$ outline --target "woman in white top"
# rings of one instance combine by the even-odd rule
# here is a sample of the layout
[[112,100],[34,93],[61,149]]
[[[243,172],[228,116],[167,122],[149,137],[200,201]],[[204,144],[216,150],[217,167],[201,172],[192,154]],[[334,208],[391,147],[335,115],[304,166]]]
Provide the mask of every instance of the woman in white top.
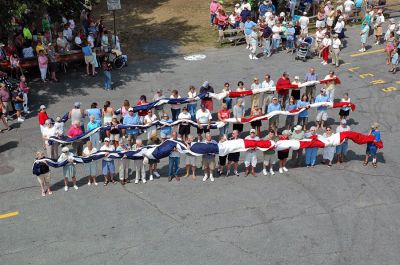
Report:
[[[180,112],[180,104],[178,103],[176,104],[171,104],[171,108],[172,120],[175,121],[178,119],[178,116]],[[173,92],[172,93],[170,97],[172,99],[177,99],[181,98],[181,97],[176,89],[175,89],[171,91]]]
[[188,111],[190,114],[192,118],[192,121],[196,122],[196,117],[195,119],[197,105],[196,100],[197,94],[196,89],[194,86],[190,86],[189,89],[188,93],[188,97],[192,102],[188,104],[187,105]]
[[[102,114],[103,120],[103,124],[106,125],[110,125],[111,123],[114,112],[114,110],[111,106],[111,105],[110,101],[106,101],[103,108]],[[109,137],[110,135],[110,131],[108,130],[106,130],[106,136]]]
[[65,186],[63,190],[68,191],[68,179],[72,177],[73,186],[75,190],[78,190],[78,186],[76,184],[76,169],[75,164],[73,158],[74,154],[71,152],[69,152],[69,148],[67,147],[63,147],[62,149],[62,153],[58,159],[57,162],[62,162],[66,160],[68,161],[66,165],[63,168],[64,182]]
[[186,121],[190,121],[192,117],[191,118],[191,114],[188,111],[187,107],[185,106],[184,106],[181,113],[178,116],[178,120],[182,121],[182,122],[179,127],[179,134],[181,139],[185,142],[187,138],[187,137],[190,133],[190,124]]
[[[146,116],[144,118],[144,124],[146,125],[150,125],[157,120],[158,120],[156,115],[154,114],[153,113],[152,109],[149,109]],[[146,129],[147,131],[147,139],[150,140],[151,136],[156,129],[156,125],[153,125]]]
[[47,155],[48,158],[55,159],[58,157],[58,144],[54,144],[50,145],[48,140],[51,138],[49,137],[58,136],[56,128],[53,125],[51,120],[49,118],[47,121],[46,119],[45,126],[46,126],[43,130],[43,137],[45,144]]
[[[97,161],[93,160],[89,163],[86,163],[86,166],[88,174],[88,185],[89,187],[92,183],[96,186],[98,185],[96,181],[97,171]],[[93,147],[93,146],[92,142],[89,141],[83,151],[83,157],[87,157],[97,152],[97,149]]]

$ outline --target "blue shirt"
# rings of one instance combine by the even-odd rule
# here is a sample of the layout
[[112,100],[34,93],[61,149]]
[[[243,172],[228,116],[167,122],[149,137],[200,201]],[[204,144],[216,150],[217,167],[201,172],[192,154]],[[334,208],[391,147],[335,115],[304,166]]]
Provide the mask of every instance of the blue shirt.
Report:
[[[319,94],[315,99],[315,103],[326,102],[330,102],[329,97],[330,96],[326,95]],[[327,109],[327,107],[323,106],[319,106],[321,107],[317,107],[317,111],[326,111]]]
[[315,74],[307,73],[304,78],[304,82],[311,81],[316,81],[318,76],[316,75],[318,74],[313,73]]
[[294,40],[295,28],[293,27],[288,27],[286,31],[287,36],[287,40]]
[[[308,101],[304,101],[300,100],[298,101],[297,102],[297,108],[300,108],[305,107],[309,105],[309,102]],[[308,117],[308,110],[306,110],[308,109],[304,110],[298,114],[299,119],[300,118],[304,118]]]
[[86,116],[90,117],[91,116],[93,115],[95,117],[95,121],[97,121],[100,125],[101,123],[101,110],[96,108],[91,108],[93,109],[87,109],[86,112]]
[[83,51],[84,56],[90,56],[92,55],[92,51],[90,46],[86,46],[82,48],[82,53]]
[[286,111],[289,111],[297,109],[297,105],[295,104],[288,104],[290,103],[286,104]]
[[91,120],[87,125],[87,130],[90,131],[99,127],[100,127],[100,124],[96,121],[91,122]]
[[281,107],[279,103],[275,104],[274,103],[270,103],[268,106],[267,113],[269,113],[273,111],[280,111],[281,109]]
[[252,28],[257,25],[255,22],[251,21],[246,21],[244,24],[244,31],[245,35],[250,35],[252,32]]
[[268,7],[268,6],[263,4],[262,3],[259,7],[259,15],[261,16],[265,16],[266,11],[267,13]]
[[[166,135],[171,135],[172,133],[172,126],[168,126],[161,128],[160,131],[161,132]],[[163,119],[160,121],[168,123],[172,123],[173,122],[172,119],[168,119],[168,120]]]
[[393,65],[397,65],[398,64],[399,56],[397,52],[395,52],[392,58],[391,62]]
[[357,8],[361,8],[362,6],[363,0],[355,0],[355,7]]
[[[375,136],[375,138],[376,142],[377,142],[381,141],[380,132],[381,131],[372,130],[371,133],[371,135]],[[369,148],[373,147],[371,148],[376,148],[375,144],[373,143],[367,143],[367,147]]]
[[[133,116],[127,115],[123,118],[123,124],[126,125],[138,125],[140,123],[140,119],[137,113],[136,112]],[[131,130],[127,130],[127,134],[131,134],[134,135],[134,134],[138,134],[139,130],[137,129],[129,129]]]

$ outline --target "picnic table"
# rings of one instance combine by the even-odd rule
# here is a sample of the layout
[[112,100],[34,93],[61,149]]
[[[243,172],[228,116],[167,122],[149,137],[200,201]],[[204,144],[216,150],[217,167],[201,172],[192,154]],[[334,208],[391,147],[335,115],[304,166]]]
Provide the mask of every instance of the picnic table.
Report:
[[224,36],[223,37],[223,42],[227,43],[231,43],[235,46],[240,43],[244,43],[245,41],[245,37],[244,33],[242,29],[227,29],[223,31]]
[[[63,64],[67,63],[74,62],[84,61],[84,57],[82,51],[78,50],[73,50],[63,53],[57,53],[56,56],[56,61]],[[21,58],[20,61],[20,67],[24,69],[37,68],[38,66],[38,61],[36,55],[35,57],[27,58]],[[7,60],[2,60],[4,61],[0,61],[0,69],[3,70],[9,70],[11,69],[10,62]],[[103,51],[96,51],[96,57],[101,58],[105,56],[105,52]]]

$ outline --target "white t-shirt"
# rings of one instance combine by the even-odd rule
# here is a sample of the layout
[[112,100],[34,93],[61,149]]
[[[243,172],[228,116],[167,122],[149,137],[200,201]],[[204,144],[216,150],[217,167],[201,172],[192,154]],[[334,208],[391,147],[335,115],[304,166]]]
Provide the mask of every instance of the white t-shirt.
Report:
[[274,91],[276,90],[275,85],[273,80],[271,80],[268,82],[264,80],[262,83],[261,87],[264,89],[268,89],[268,91]]
[[[178,120],[191,120],[191,114],[189,112],[183,113],[185,112],[181,112],[178,116]],[[186,125],[188,123],[182,123]]]
[[46,140],[53,136],[56,136],[56,132],[57,132],[56,128],[54,126],[50,128],[47,127],[47,126],[43,129],[42,134],[43,132],[43,137],[46,138],[45,143],[47,146],[48,144],[48,140]]
[[352,0],[346,0],[343,5],[344,5],[345,11],[346,12],[351,12],[352,9],[355,4],[354,3]]
[[260,89],[260,84],[252,83],[252,84],[250,88],[251,90]]
[[73,36],[71,28],[68,28],[63,30],[63,35],[67,40],[71,41]]
[[[171,109],[180,109],[180,104],[171,104]],[[181,96],[177,95],[179,96],[175,99],[177,99],[181,98]],[[175,98],[175,97],[171,95],[170,98]]]
[[325,46],[330,46],[332,44],[332,40],[330,38],[326,38],[326,36],[322,41],[322,45]]
[[92,146],[92,150],[90,152],[88,147],[85,147],[83,151],[83,155],[86,156],[88,156],[92,154],[97,152],[97,149],[93,147]]
[[335,39],[337,40],[333,40],[332,43],[332,48],[335,49],[339,49],[341,44],[341,43],[340,39]]
[[341,125],[336,128],[336,133],[344,132],[349,131],[351,130],[350,126],[347,125],[346,127],[342,127]]
[[195,91],[193,92],[189,91],[188,94],[188,98],[195,98],[197,96],[197,92]]
[[309,18],[306,16],[301,16],[299,20],[300,25],[301,29],[305,29],[308,28],[309,22]]
[[81,45],[82,44],[82,40],[81,40],[80,36],[76,36],[74,40],[75,44],[77,45]]
[[338,21],[335,26],[334,31],[339,34],[339,33],[343,32],[342,31],[345,26],[345,25],[344,21],[338,22],[340,21]]
[[[105,151],[109,152],[111,151],[115,151],[115,149],[113,145],[109,144],[108,148],[106,145],[103,145],[100,149],[100,151]],[[110,158],[105,157],[105,158],[102,159],[105,161],[112,161],[112,159]]]
[[273,35],[272,36],[273,39],[280,39],[281,37],[280,35],[281,29],[282,28],[276,25],[274,25],[272,28]]
[[198,121],[202,124],[207,124],[209,120],[213,119],[212,118],[210,111],[207,108],[204,112],[202,111],[204,110],[200,109],[196,112],[196,120],[200,120]]

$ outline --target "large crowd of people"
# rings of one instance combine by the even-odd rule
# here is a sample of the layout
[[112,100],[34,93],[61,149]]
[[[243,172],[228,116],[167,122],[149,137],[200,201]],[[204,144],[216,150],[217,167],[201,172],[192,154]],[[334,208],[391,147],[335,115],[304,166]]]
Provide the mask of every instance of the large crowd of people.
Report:
[[[340,51],[344,47],[346,24],[361,21],[360,41],[361,45],[360,52],[364,52],[371,46],[367,44],[368,40],[375,45],[385,44],[385,50],[387,54],[387,64],[391,66],[389,70],[394,73],[397,71],[400,49],[399,41],[400,33],[400,25],[392,17],[386,24],[383,12],[385,1],[354,0],[322,1],[305,0],[273,1],[269,0],[261,1],[251,1],[243,0],[236,4],[233,10],[228,12],[222,3],[212,0],[210,4],[210,22],[212,27],[218,28],[221,42],[224,36],[224,29],[243,29],[246,41],[246,49],[250,50],[249,59],[259,59],[256,49],[260,49],[266,59],[282,50],[292,54],[302,45],[308,45],[312,55],[320,57],[322,65],[327,65],[330,57],[332,65],[339,67],[340,63]],[[315,27],[315,31],[310,30]]]
[[[274,82],[269,74],[265,74],[265,79],[261,83],[256,76],[249,89],[267,88],[264,93],[251,95],[250,102],[246,107],[246,97],[233,98],[225,97],[221,102],[209,97],[204,98],[199,102],[195,101],[198,93],[211,92],[217,90],[206,80],[198,90],[194,85],[189,87],[186,94],[173,89],[171,95],[164,95],[162,89],[157,90],[152,100],[167,98],[173,99],[182,98],[194,99],[187,104],[170,104],[158,105],[154,108],[134,112],[134,107],[149,104],[146,95],[141,95],[136,103],[132,104],[126,99],[119,105],[113,106],[110,101],[106,101],[101,109],[95,101],[85,110],[80,102],[76,102],[68,113],[71,125],[67,130],[61,117],[50,119],[44,104],[40,108],[40,112],[38,117],[47,157],[59,161],[70,161],[63,168],[66,192],[68,188],[68,180],[72,179],[74,189],[79,189],[76,183],[77,167],[71,159],[73,155],[88,156],[99,151],[107,152],[129,150],[140,150],[145,145],[159,144],[169,139],[183,142],[189,149],[194,142],[217,143],[212,137],[211,124],[215,121],[223,122],[224,126],[219,128],[219,143],[244,137],[244,123],[228,123],[223,121],[232,117],[239,119],[249,112],[251,118],[283,109],[290,110],[308,106],[314,102],[329,103],[338,98],[334,97],[337,84],[333,81],[327,82],[317,90],[316,85],[295,89],[277,90]],[[347,123],[350,113],[350,107],[342,107],[337,115],[339,125],[334,129],[331,122],[327,125],[328,117],[327,105],[322,104],[317,110],[315,118],[311,118],[311,110],[302,111],[299,115],[287,116],[275,116],[269,119],[267,125],[260,120],[252,122],[250,133],[245,139],[255,140],[264,139],[273,141],[291,139],[298,140],[314,137],[318,134],[328,137],[333,133],[349,131],[350,127]],[[103,184],[116,183],[117,174],[122,186],[131,181],[130,171],[136,173],[132,177],[135,183],[151,181],[160,177],[157,168],[158,160],[150,160],[147,166],[142,159],[131,161],[125,157],[119,161],[105,157],[101,162],[100,170],[104,178]],[[317,162],[318,148],[309,148],[292,151],[292,164],[287,166],[290,150],[275,151],[270,149],[262,153],[263,175],[288,172],[290,166],[295,167],[301,166],[314,167]],[[216,173],[220,176],[230,176],[232,165],[234,175],[239,176],[240,153],[231,153],[223,157],[218,157],[214,154],[202,155],[201,160],[203,180],[215,181]],[[189,154],[182,156],[176,148],[169,156],[168,179],[180,181],[182,176],[197,179],[199,158]],[[339,146],[322,148],[323,161],[330,168],[334,162],[344,163],[348,148],[346,141]],[[105,131],[98,131],[90,136],[90,142],[74,141],[71,146],[60,147],[57,142],[49,143],[50,137],[63,138],[72,138],[105,125],[110,125]],[[249,149],[244,154],[245,176],[251,175],[257,176],[256,168],[260,151]],[[96,161],[85,165],[88,178],[88,185],[97,185],[98,168]],[[283,73],[275,83],[280,84],[298,84],[302,82],[297,75],[291,82],[288,73]],[[226,92],[232,91],[243,92],[248,90],[244,82],[239,81],[236,89],[231,89],[229,82],[224,83],[222,90]],[[377,149],[372,144],[368,144],[365,166],[372,155],[373,165],[377,165],[376,155]],[[316,70],[311,68],[304,75],[303,81],[317,80]],[[118,128],[118,124],[131,126],[142,125],[150,125],[145,131],[135,127],[127,129]],[[45,171],[45,176],[39,177],[44,197],[46,192],[45,185],[48,171]],[[370,134],[379,135],[379,124],[372,124]],[[332,71],[325,76],[325,80],[333,80],[336,74]],[[195,130],[197,138],[193,136],[192,120],[200,126]],[[343,93],[342,102],[351,102],[348,93]],[[160,119],[164,125],[160,127],[151,125]],[[182,121],[178,126],[167,126],[174,121]],[[37,159],[44,158],[44,152],[37,152]],[[264,130],[267,134],[263,137]],[[180,168],[184,169],[182,174]]]

